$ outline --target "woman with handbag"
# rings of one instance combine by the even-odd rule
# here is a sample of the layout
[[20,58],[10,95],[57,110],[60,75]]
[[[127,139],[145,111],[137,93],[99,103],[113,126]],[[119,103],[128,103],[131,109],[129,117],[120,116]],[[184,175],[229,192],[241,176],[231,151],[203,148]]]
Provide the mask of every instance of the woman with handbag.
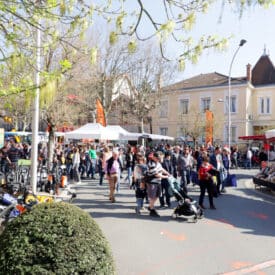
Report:
[[207,155],[203,155],[202,160],[203,158],[203,160],[198,172],[200,188],[200,191],[199,204],[202,209],[206,209],[206,208],[203,204],[204,199],[205,195],[205,191],[207,190],[209,200],[210,208],[211,209],[216,209],[216,208],[213,202],[213,188],[214,184],[212,178],[215,173],[216,170],[213,165],[209,163],[209,158]]
[[113,150],[112,155],[113,156],[106,161],[105,172],[109,185],[109,199],[113,204],[115,201],[115,195],[114,197],[116,185],[118,180],[118,176],[120,175],[119,170],[120,170],[120,166],[118,161],[119,153],[117,150]]

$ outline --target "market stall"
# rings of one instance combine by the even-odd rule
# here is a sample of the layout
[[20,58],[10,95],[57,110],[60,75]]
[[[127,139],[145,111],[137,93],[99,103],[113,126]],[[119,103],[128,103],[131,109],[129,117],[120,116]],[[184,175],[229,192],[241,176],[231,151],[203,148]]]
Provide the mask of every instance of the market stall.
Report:
[[98,123],[89,123],[73,131],[67,132],[64,134],[65,139],[90,139],[109,140],[119,140],[119,136],[118,132],[113,131],[105,127]]

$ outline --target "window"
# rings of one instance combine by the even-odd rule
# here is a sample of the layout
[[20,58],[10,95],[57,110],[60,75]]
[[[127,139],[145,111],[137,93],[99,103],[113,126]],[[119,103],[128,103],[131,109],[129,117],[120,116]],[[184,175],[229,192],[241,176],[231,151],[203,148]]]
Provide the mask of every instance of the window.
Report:
[[[237,111],[237,107],[236,109],[237,104],[237,100],[236,96],[231,96],[230,99],[230,112],[232,113],[236,113]],[[226,111],[228,114],[228,97],[226,97]]]
[[231,129],[231,138],[232,142],[236,142],[237,140],[237,130],[236,126],[232,126]]
[[188,114],[189,100],[187,99],[181,99],[180,102],[179,110],[179,114]]
[[208,96],[208,98],[202,98],[201,101],[201,111],[204,112],[207,110],[210,110],[210,104],[211,100]]
[[[230,136],[231,138],[231,142],[236,142],[237,140],[237,127],[235,126],[231,126]],[[226,141],[228,141],[228,127],[226,127],[226,136],[225,134],[226,138]]]
[[168,128],[166,127],[161,127],[160,130],[160,134],[163,135],[167,135],[168,131]]
[[259,99],[260,108],[259,108],[260,110],[260,114],[270,114],[271,107],[270,106],[270,98],[268,97],[263,97]]
[[181,137],[186,135],[186,128],[184,127],[180,127],[178,130],[178,137]]
[[165,118],[168,117],[168,102],[167,100],[165,101],[161,101],[160,104],[160,116],[161,118]]

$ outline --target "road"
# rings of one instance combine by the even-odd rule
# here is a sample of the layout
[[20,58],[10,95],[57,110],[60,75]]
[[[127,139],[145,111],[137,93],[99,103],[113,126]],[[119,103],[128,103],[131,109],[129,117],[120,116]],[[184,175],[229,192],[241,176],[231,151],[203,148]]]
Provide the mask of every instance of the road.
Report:
[[[159,210],[161,218],[151,218],[146,210],[139,216],[134,212],[135,200],[134,191],[129,189],[123,182],[121,190],[117,197],[117,202],[113,204],[109,203],[107,185],[97,186],[97,181],[89,181],[77,186],[77,198],[74,203],[92,215],[103,231],[111,246],[115,260],[118,275],[187,275],[244,274],[275,275],[275,198],[254,190],[252,183],[252,176],[256,174],[258,170],[233,170],[238,179],[238,188],[227,188],[227,193],[215,199],[216,210],[206,209],[204,218],[195,223],[190,223],[183,219],[171,219],[172,209]],[[189,186],[189,194],[198,201],[199,191],[199,186]],[[206,195],[205,205],[208,206],[208,200]]]

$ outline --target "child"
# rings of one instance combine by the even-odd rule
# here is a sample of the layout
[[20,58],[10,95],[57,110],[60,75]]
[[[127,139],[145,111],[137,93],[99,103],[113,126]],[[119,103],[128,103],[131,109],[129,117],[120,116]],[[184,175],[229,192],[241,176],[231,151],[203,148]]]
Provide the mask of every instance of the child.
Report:
[[144,176],[147,170],[147,166],[145,162],[145,158],[143,155],[139,154],[137,154],[137,163],[134,168],[133,177],[133,182],[135,187],[136,205],[135,210],[137,214],[141,214],[140,210],[143,209],[144,198],[146,197],[146,189],[144,181],[143,182]]

